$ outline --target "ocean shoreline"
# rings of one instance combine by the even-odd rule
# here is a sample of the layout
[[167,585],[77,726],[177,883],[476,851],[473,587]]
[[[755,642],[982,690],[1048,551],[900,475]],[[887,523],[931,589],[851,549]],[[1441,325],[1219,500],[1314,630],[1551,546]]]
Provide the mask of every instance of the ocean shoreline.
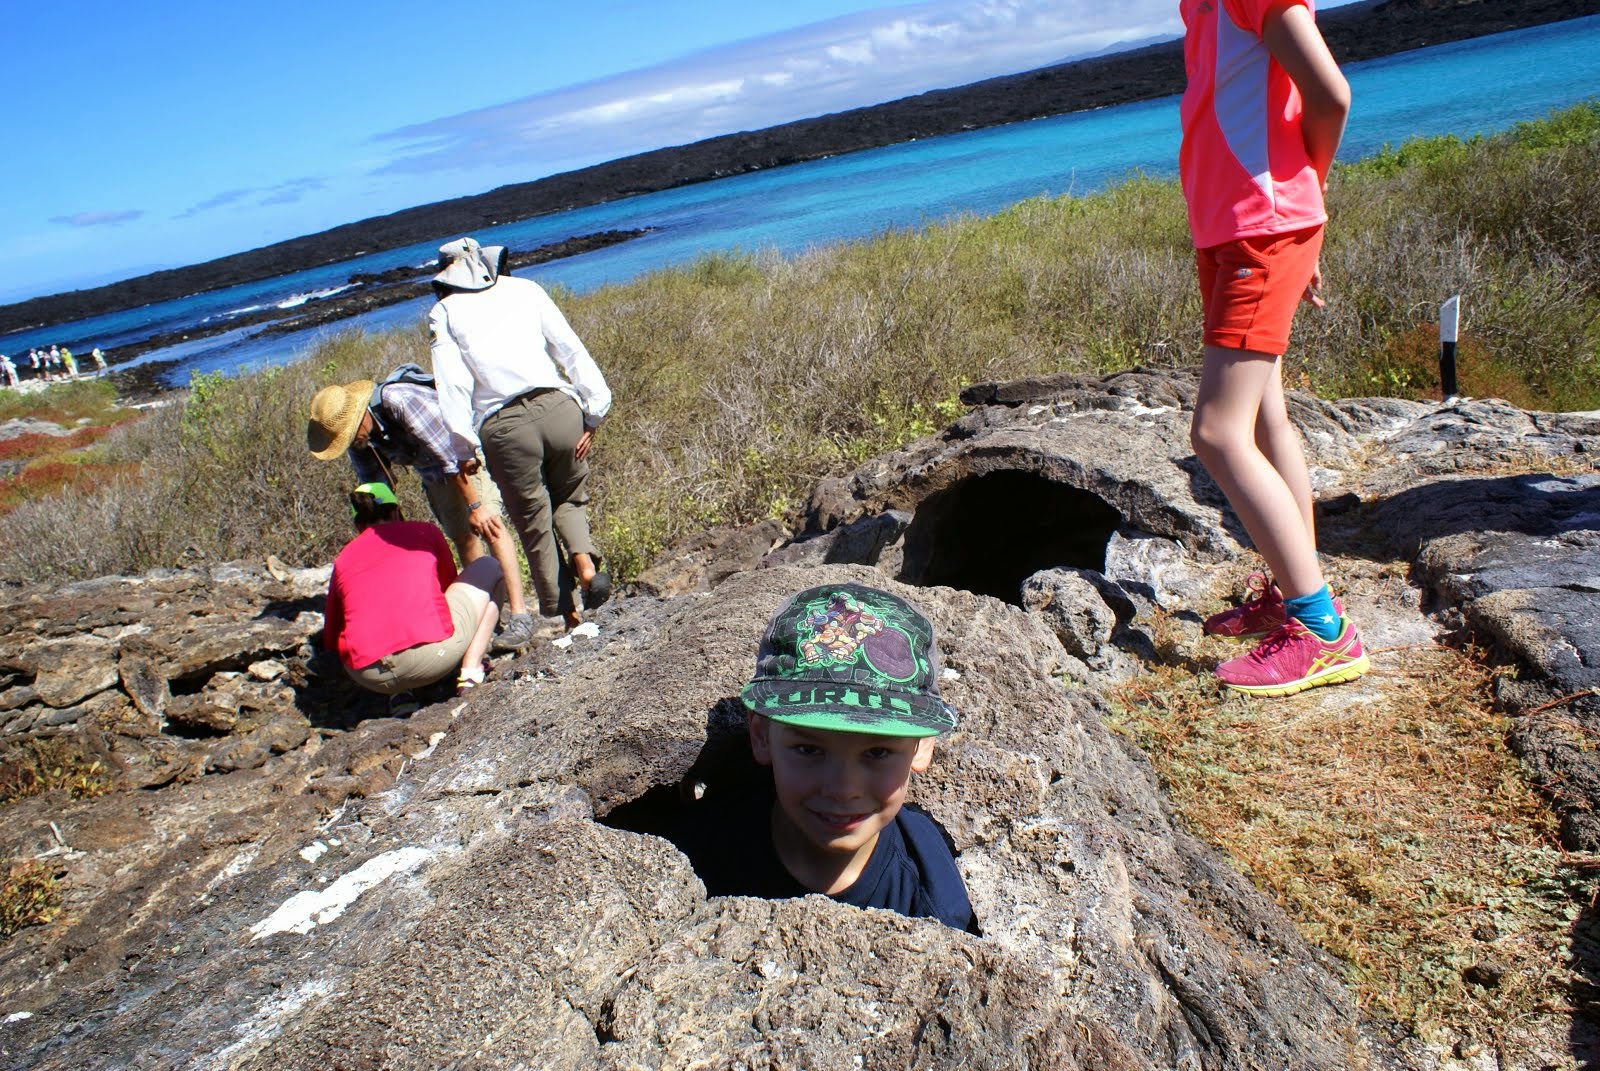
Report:
[[[0,334],[34,329],[347,260],[360,255],[640,194],[918,139],[1172,95],[1183,89],[1181,42],[1172,41],[758,130],[725,135],[682,146],[665,148],[480,194],[406,209],[199,264],[162,271],[92,289],[40,297],[0,307]],[[1370,59],[1437,44],[1600,13],[1600,0],[1477,0],[1368,0],[1329,11],[1320,18],[1324,33],[1341,64]]]
[[[402,210],[228,256],[97,287],[0,306],[0,335],[64,323],[345,261],[358,256],[642,194],[924,138],[1170,96],[1184,86],[1181,43],[1175,40],[1110,54],[794,122],[656,150],[487,192]],[[1600,0],[1365,0],[1320,15],[1323,32],[1340,64],[1600,13]]]

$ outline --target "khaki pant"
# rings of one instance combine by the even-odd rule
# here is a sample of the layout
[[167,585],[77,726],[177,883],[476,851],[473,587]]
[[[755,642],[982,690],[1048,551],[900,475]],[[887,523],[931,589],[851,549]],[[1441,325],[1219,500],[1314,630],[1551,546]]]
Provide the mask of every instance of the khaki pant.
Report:
[[[421,479],[422,486],[428,500],[431,512],[446,535],[459,548],[471,531],[466,506],[450,477],[444,477],[438,480]],[[468,479],[476,496],[490,515],[500,516],[502,506],[500,493],[485,471],[481,469]]]
[[346,670],[352,679],[369,690],[388,695],[426,686],[458,671],[480,620],[481,614],[468,587],[458,583],[446,590],[445,595],[451,614],[453,634],[442,640],[418,645],[389,655],[366,667]]
[[563,549],[567,557],[578,554],[596,555],[585,510],[589,500],[586,484],[589,466],[575,456],[576,444],[584,429],[581,408],[569,395],[551,388],[523,395],[487,418],[478,431],[487,465],[522,542],[542,616],[557,615],[572,605],[570,570],[563,586]]

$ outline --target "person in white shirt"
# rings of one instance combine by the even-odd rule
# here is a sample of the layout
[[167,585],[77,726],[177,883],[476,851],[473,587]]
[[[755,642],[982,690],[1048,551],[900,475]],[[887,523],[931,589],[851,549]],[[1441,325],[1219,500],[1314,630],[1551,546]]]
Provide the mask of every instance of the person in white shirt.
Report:
[[[601,371],[548,294],[537,283],[509,275],[504,247],[483,247],[467,236],[442,246],[434,288],[439,299],[429,312],[433,374],[446,425],[465,452],[480,447],[524,547],[542,616],[563,615],[569,629],[582,621],[571,590],[570,578],[582,586],[585,608],[596,608],[608,598],[612,586],[593,543],[586,514],[588,458],[595,432],[610,410],[612,395]],[[563,584],[562,549],[570,566],[570,577]]]

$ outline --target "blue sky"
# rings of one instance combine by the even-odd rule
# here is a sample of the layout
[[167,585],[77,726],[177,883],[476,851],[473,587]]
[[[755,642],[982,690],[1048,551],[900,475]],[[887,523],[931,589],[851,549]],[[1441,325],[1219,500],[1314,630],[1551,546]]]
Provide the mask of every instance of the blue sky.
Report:
[[7,13],[8,149],[0,208],[0,303],[91,285],[220,256],[414,205],[470,194],[666,145],[777,123],[1028,69],[1181,30],[1175,0],[932,0],[904,5],[845,0],[611,0],[427,3],[416,0],[233,2],[60,0],[11,6]]

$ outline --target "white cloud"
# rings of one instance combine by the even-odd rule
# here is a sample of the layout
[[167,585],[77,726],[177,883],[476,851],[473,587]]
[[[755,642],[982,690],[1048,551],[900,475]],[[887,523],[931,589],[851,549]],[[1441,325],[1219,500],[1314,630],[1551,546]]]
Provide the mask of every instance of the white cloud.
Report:
[[402,128],[381,137],[400,146],[379,172],[416,172],[493,167],[519,170],[531,178],[655,148],[847,109],[1042,66],[1102,51],[1116,44],[1182,33],[1172,0],[987,0],[929,0],[857,14],[714,48],[649,68]]
[[144,215],[143,210],[124,210],[122,211],[83,211],[71,215],[51,217],[49,222],[77,227],[88,227],[120,224],[136,220]]

